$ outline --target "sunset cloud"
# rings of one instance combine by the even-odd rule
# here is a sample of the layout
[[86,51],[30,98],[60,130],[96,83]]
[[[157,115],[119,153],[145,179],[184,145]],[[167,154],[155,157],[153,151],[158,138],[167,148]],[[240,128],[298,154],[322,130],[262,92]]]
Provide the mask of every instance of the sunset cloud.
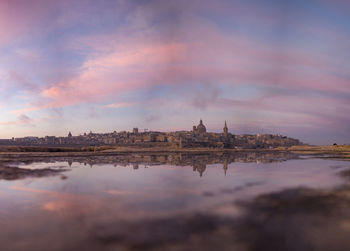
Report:
[[18,116],[16,120],[10,121],[2,121],[1,120],[0,125],[28,125],[33,123],[35,121],[26,115],[24,114],[22,114]]
[[135,104],[136,103],[128,102],[117,102],[119,103],[114,103],[106,105],[105,107],[110,108],[119,108],[131,106]]
[[[134,127],[136,123],[145,123],[144,127],[165,128],[187,128],[189,121],[198,116],[212,118],[207,124],[216,131],[216,120],[222,121],[229,118],[235,122],[231,124],[232,130],[241,130],[245,125],[250,128],[273,128],[304,137],[306,129],[315,134],[339,137],[339,130],[344,130],[350,123],[345,115],[349,110],[350,84],[349,65],[350,51],[346,42],[350,36],[347,21],[348,15],[343,9],[349,6],[343,1],[319,1],[317,6],[298,4],[299,0],[280,3],[263,4],[259,1],[244,2],[240,1],[164,1],[156,0],[143,2],[131,1],[50,1],[36,0],[28,2],[4,0],[0,4],[0,108],[2,117],[0,129],[11,127],[11,133],[24,134],[23,125],[32,125],[37,119],[46,122],[32,129],[31,134],[49,133],[65,132],[67,124],[74,124],[76,131],[88,130],[86,123],[88,118],[96,130],[114,130],[113,126],[125,129]],[[52,126],[58,124],[55,117],[48,114],[59,110],[62,128]],[[333,133],[321,125],[337,128]],[[164,119],[167,115],[172,115],[175,121]],[[3,129],[2,137],[11,137]],[[125,119],[111,122],[113,117]],[[99,117],[98,125],[92,117]],[[339,15],[339,19],[333,19],[335,13]],[[294,8],[286,8],[287,4]]]

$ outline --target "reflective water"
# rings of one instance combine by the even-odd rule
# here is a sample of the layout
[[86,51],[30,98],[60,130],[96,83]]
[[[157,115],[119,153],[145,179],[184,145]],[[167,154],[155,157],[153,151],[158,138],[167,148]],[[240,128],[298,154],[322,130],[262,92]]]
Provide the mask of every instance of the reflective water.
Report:
[[[248,203],[261,195],[302,187],[316,189],[328,189],[344,185],[345,181],[338,173],[350,167],[349,162],[282,154],[247,153],[238,155],[189,155],[184,154],[162,155],[126,155],[70,158],[40,159],[31,158],[19,161],[6,163],[7,166],[33,170],[55,169],[63,172],[56,172],[44,177],[22,176],[17,179],[7,179],[5,175],[0,181],[0,236],[1,250],[112,250],[167,249],[182,250],[191,247],[207,250],[219,246],[223,249],[247,250],[252,249],[239,243],[243,240],[229,241],[215,230],[233,220],[228,227],[235,231],[235,221],[246,214],[247,209],[241,204]],[[202,231],[213,225],[214,230],[210,235],[213,240],[207,245],[198,240],[197,232]],[[225,219],[225,224],[220,223],[220,219]]]

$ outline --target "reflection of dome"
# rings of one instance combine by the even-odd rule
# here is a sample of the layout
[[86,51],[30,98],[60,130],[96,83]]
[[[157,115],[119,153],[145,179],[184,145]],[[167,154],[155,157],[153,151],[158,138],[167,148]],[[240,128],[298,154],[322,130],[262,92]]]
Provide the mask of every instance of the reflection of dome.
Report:
[[200,133],[205,133],[206,132],[206,128],[203,124],[202,119],[201,118],[199,125],[197,127],[197,131]]
[[193,171],[198,171],[200,173],[200,177],[202,177],[203,174],[206,169],[206,165],[202,163],[197,163],[193,165]]

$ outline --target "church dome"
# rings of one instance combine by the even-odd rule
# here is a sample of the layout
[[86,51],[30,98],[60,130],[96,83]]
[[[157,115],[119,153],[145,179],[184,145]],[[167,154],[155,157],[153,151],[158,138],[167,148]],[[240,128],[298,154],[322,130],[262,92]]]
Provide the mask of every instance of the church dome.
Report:
[[198,126],[197,127],[197,131],[200,133],[205,133],[206,132],[206,128],[203,123],[201,119],[200,122]]

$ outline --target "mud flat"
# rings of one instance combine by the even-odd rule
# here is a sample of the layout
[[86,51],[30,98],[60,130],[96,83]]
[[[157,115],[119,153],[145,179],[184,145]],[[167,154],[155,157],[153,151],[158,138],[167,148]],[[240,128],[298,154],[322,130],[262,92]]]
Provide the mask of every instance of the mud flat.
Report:
[[287,148],[276,148],[272,150],[288,151],[293,152],[298,154],[309,155],[313,155],[318,156],[322,158],[341,159],[345,159],[346,160],[350,159],[350,145],[343,145],[321,146],[311,146],[306,145],[302,146],[295,146]]

